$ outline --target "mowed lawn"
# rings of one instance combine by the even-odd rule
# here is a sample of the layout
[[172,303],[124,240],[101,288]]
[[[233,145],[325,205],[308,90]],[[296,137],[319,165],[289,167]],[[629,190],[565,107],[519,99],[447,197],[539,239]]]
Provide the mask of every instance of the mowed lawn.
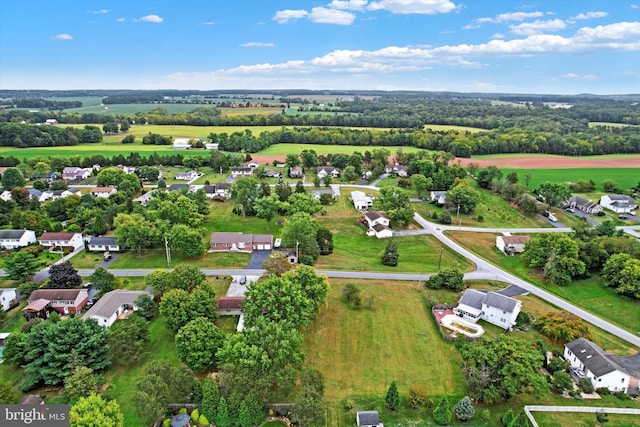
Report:
[[423,235],[395,237],[399,254],[399,261],[396,267],[383,266],[381,259],[389,240],[366,236],[364,227],[358,224],[358,219],[364,215],[355,209],[348,199],[351,190],[347,187],[342,189],[342,195],[335,204],[326,207],[327,214],[317,216],[320,225],[326,227],[332,231],[333,235],[334,249],[333,254],[326,256],[321,256],[314,265],[318,269],[325,269],[355,271],[371,271],[395,273],[437,273],[441,250],[442,250],[441,268],[459,268],[463,271],[470,271],[473,265],[464,258],[440,243],[434,237]]
[[362,155],[366,151],[371,151],[375,149],[387,149],[393,156],[400,147],[404,153],[412,153],[422,151],[416,147],[403,147],[381,146],[367,146],[345,145],[329,145],[311,144],[281,143],[267,147],[265,150],[252,154],[252,156],[285,156],[288,154],[299,154],[304,150],[313,150],[318,154],[352,154],[359,151]]
[[562,183],[575,182],[578,180],[583,180],[587,181],[592,180],[596,183],[596,188],[602,190],[602,182],[608,179],[612,179],[622,188],[632,188],[640,182],[640,169],[636,168],[579,168],[557,169],[538,169],[540,168],[526,169],[500,168],[504,177],[512,172],[516,172],[522,181],[525,174],[531,174],[531,178],[529,188],[534,189],[546,182],[558,182]]
[[[406,394],[411,386],[418,386],[431,396],[463,393],[463,379],[460,367],[460,357],[454,346],[443,341],[415,283],[374,281],[349,281],[345,279],[332,279],[328,307],[322,309],[312,325],[303,331],[305,338],[304,349],[307,356],[306,366],[322,371],[325,379],[325,399],[330,402],[357,395],[374,395],[382,397],[392,380],[396,380],[402,393]],[[353,310],[341,300],[342,288],[349,282],[357,283],[363,298],[363,309]],[[367,308],[368,297],[373,297],[372,309]]]
[[595,275],[587,279],[573,281],[571,285],[564,287],[553,285],[545,284],[539,274],[527,268],[521,257],[510,257],[500,254],[495,247],[495,234],[487,233],[453,232],[446,235],[486,260],[539,287],[563,298],[575,305],[593,313],[614,324],[635,334],[640,333],[640,302],[618,295],[614,290],[604,286],[599,275]]

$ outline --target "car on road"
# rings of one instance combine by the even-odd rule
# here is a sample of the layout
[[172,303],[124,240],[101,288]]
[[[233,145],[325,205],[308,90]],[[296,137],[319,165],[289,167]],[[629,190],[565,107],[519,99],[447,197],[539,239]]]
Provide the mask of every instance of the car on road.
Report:
[[247,282],[247,280],[246,276],[241,276],[239,280],[239,284],[241,285],[245,285]]

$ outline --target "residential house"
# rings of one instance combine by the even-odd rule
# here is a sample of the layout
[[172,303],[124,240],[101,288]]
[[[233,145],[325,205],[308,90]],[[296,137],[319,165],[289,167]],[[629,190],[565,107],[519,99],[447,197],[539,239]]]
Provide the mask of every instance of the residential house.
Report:
[[284,168],[286,166],[285,162],[281,161],[276,161],[275,166],[278,168]]
[[396,165],[394,164],[387,164],[386,166],[385,164],[384,172],[388,174],[389,174],[393,173]]
[[37,199],[39,202],[43,202],[53,197],[53,192],[49,190],[43,191],[42,191],[32,188],[29,189],[30,197],[33,198]]
[[216,233],[213,233],[210,241],[210,252],[251,252],[255,250],[271,250],[273,247],[273,236],[269,234],[246,234],[238,232],[220,232]]
[[265,172],[266,177],[277,178],[281,177],[281,173],[279,170],[267,169]]
[[380,239],[381,238],[388,238],[393,236],[393,231],[389,227],[382,224],[375,224],[367,231],[367,235],[370,236],[374,236]]
[[119,318],[126,316],[129,312],[139,310],[135,303],[140,296],[147,295],[152,295],[148,292],[142,291],[135,291],[118,289],[106,293],[89,309],[83,317],[84,320],[91,318],[96,320],[101,327],[108,328]]
[[242,304],[246,297],[242,296],[223,296],[218,299],[218,315],[242,315]]
[[[39,308],[44,303],[40,300],[48,301],[46,305],[51,309],[55,310],[60,314],[67,315],[81,312],[88,301],[88,290],[84,289],[38,289],[33,291],[27,300],[28,304],[23,310],[26,315],[30,310]],[[33,304],[39,301],[39,303]]]
[[400,177],[407,177],[408,175],[408,167],[404,165],[397,165],[396,168],[395,173]]
[[115,237],[100,237],[92,236],[88,243],[88,250],[98,252],[117,252],[121,250],[117,242]]
[[[62,197],[68,197],[74,195],[81,196],[81,190],[77,188],[69,188],[67,189],[62,191],[61,196]],[[55,197],[55,191],[54,193],[54,199]]]
[[321,179],[323,179],[328,175],[332,177],[332,178],[336,178],[338,177],[340,173],[339,169],[332,166],[324,166],[318,168],[317,176]]
[[134,202],[140,202],[142,206],[147,206],[149,202],[153,197],[153,191],[156,191],[154,190],[145,193],[140,196],[140,197],[133,199]]
[[453,310],[455,314],[465,319],[475,323],[479,320],[483,320],[507,330],[512,328],[516,323],[516,319],[521,309],[522,303],[518,300],[493,291],[484,292],[473,289],[467,289],[460,299],[458,304]]
[[294,166],[289,168],[289,176],[292,178],[300,178],[304,175],[302,167],[298,166]]
[[189,181],[193,180],[203,175],[199,172],[194,170],[191,170],[187,172],[180,172],[175,175],[175,179],[178,180],[185,180]]
[[69,180],[71,181],[76,180],[80,180],[88,178],[91,174],[92,168],[68,167],[63,168],[62,178],[65,180]]
[[191,190],[191,186],[188,184],[172,184],[168,187],[167,188],[167,192],[177,191],[181,190],[185,190],[189,191]]
[[350,198],[353,203],[355,208],[361,211],[365,211],[373,205],[373,199],[370,195],[366,195],[363,191],[352,191]]
[[383,425],[379,419],[379,415],[378,411],[372,410],[367,411],[358,411],[356,415],[356,420],[357,426],[362,427],[383,427]]
[[114,187],[94,187],[90,189],[90,194],[95,197],[100,198],[109,198],[113,193],[114,195],[117,191],[118,190]]
[[259,166],[259,163],[255,161],[248,162],[246,166],[251,168],[255,168]]
[[598,346],[594,343],[584,338],[579,338],[564,345],[564,358],[569,362],[572,373],[578,378],[587,378],[591,383],[595,389],[606,388],[613,392],[620,391],[627,392],[632,377],[629,372],[615,361],[613,356],[606,353]]
[[632,197],[625,195],[610,194],[602,196],[599,203],[602,207],[613,211],[619,214],[625,213],[629,213],[638,208],[638,205]]
[[44,232],[40,237],[38,241],[40,245],[50,248],[65,247],[72,247],[74,250],[83,247],[83,241],[81,233],[50,232]]
[[12,195],[11,191],[5,190],[0,195],[0,199],[4,201],[8,201],[12,199]]
[[513,255],[524,252],[525,244],[531,238],[528,236],[503,236],[501,235],[496,237],[496,247],[501,251],[507,255]]
[[204,185],[205,194],[208,199],[219,198],[217,197],[230,198],[230,192],[231,184],[227,183],[218,183],[211,185]]
[[368,227],[367,236],[375,236],[378,238],[385,238],[392,237],[393,233],[389,226],[390,222],[388,218],[384,216],[381,212],[375,211],[367,211],[364,215]]
[[48,173],[43,173],[45,174],[38,173],[34,173],[31,178],[31,180],[41,180],[47,183],[50,183],[56,180],[60,179],[61,175],[55,172],[50,172]]
[[16,288],[0,288],[0,305],[2,310],[7,311],[15,305],[17,305],[18,297],[18,293]]
[[119,165],[115,166],[119,169],[120,169],[127,174],[132,174],[136,172],[137,171],[137,167],[131,166]]
[[24,230],[0,230],[0,248],[5,249],[15,249],[23,247],[36,242],[36,237],[34,231],[30,230],[22,229]]
[[253,174],[253,168],[247,167],[235,167],[231,169],[231,176],[234,178],[252,176]]
[[596,214],[602,211],[603,207],[598,204],[586,199],[579,196],[572,196],[568,201],[568,207],[574,209],[578,209],[586,213],[591,214]]
[[58,125],[58,121],[55,119],[45,119],[47,120],[43,123],[46,125]]
[[331,196],[334,201],[339,195],[339,187],[335,187],[338,188],[338,195],[336,195],[336,191],[332,188],[333,189],[315,189],[311,191],[311,194],[315,199],[320,200],[322,194],[327,194]]
[[445,203],[446,199],[446,191],[431,191],[430,194],[430,200],[435,203],[442,205]]
[[192,148],[192,146],[188,139],[179,138],[175,138],[173,142],[173,149],[180,150],[187,150]]

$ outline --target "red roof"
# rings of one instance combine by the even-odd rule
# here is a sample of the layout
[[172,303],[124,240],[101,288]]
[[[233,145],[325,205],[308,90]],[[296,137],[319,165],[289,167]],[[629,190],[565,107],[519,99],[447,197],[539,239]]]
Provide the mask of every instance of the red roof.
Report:
[[527,242],[530,238],[529,236],[502,236],[502,238],[505,243],[512,244],[522,244]]
[[47,306],[50,302],[49,300],[45,299],[37,299],[21,310],[24,311],[31,311],[38,312],[40,311]]
[[54,232],[46,232],[41,235],[39,240],[50,241],[68,241],[72,239],[76,233],[66,233],[62,232],[58,233]]
[[228,296],[223,296],[218,299],[218,305],[219,309],[240,309],[242,303],[246,298],[243,296],[236,297]]

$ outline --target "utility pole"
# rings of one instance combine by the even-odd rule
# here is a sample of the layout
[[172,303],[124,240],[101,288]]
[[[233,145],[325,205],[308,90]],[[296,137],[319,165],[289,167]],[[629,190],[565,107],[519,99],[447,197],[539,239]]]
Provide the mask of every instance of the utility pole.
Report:
[[168,267],[170,267],[171,261],[171,257],[170,250],[168,246],[168,241],[166,237],[165,238],[165,248],[167,261]]
[[438,271],[440,271],[441,267],[442,256],[443,252],[443,246],[441,246],[440,251],[438,267]]
[[458,204],[457,209],[457,213],[459,224],[459,231],[461,231],[461,226],[460,209],[460,204]]
[[296,240],[296,262],[299,263],[299,242],[300,241]]

